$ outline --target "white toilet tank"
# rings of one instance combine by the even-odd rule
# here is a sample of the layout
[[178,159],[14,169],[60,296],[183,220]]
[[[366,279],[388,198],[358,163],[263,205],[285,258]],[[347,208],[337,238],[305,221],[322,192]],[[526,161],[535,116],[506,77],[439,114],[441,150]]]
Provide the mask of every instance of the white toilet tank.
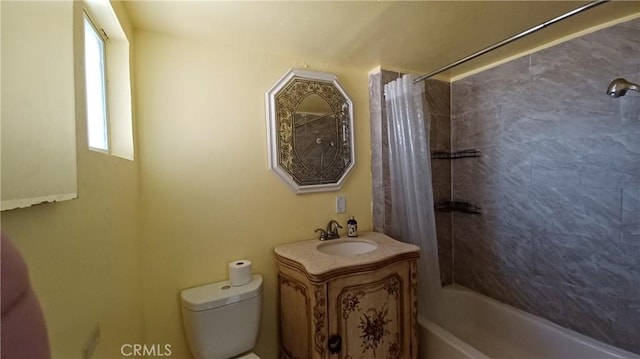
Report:
[[224,281],[188,289],[181,292],[183,321],[189,346],[193,355],[198,359],[223,359],[230,358],[249,351],[253,349],[257,341],[260,324],[262,295],[262,275],[254,274],[248,284],[236,287],[231,286],[228,281]]

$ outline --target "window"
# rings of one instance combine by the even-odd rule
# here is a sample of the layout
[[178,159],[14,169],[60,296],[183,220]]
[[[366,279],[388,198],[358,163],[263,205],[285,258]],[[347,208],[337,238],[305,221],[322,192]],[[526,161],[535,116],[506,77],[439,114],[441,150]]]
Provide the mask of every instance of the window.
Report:
[[74,19],[78,33],[75,39],[78,50],[75,55],[77,63],[85,63],[84,67],[76,67],[76,76],[84,78],[85,86],[77,86],[76,97],[83,99],[76,104],[85,108],[78,108],[78,113],[87,114],[83,122],[87,124],[88,148],[94,151],[134,161],[134,150],[130,66],[130,46],[125,29],[131,30],[126,11],[120,2],[105,0],[85,0],[83,1],[74,1]]
[[89,147],[95,149],[105,151],[109,150],[106,96],[105,55],[105,41],[86,14],[84,16],[84,33],[86,98],[88,137]]

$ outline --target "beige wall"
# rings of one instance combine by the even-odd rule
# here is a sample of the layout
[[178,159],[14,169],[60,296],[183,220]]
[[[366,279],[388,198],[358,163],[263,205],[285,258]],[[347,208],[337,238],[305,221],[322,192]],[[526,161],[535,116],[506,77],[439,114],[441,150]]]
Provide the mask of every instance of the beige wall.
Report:
[[[226,50],[209,43],[136,30],[135,41],[137,113],[139,134],[143,282],[145,297],[145,330],[148,344],[172,344],[175,357],[188,357],[181,321],[179,294],[182,289],[226,279],[228,262],[242,258],[252,260],[254,272],[262,273],[265,279],[262,326],[256,353],[264,358],[277,358],[276,277],[272,248],[279,244],[314,237],[314,228],[325,226],[329,219],[334,218],[344,225],[350,214],[356,216],[362,230],[371,229],[371,195],[368,96],[368,69],[341,68],[304,59]],[[264,94],[290,67],[303,68],[307,63],[312,70],[334,72],[354,102],[356,155],[356,169],[341,191],[317,194],[295,195],[268,169]],[[335,215],[335,197],[339,194],[347,196],[347,214]]]
[[3,174],[1,184],[2,210],[25,207],[35,204],[73,199],[77,197],[77,173],[76,168],[74,78],[72,10],[72,2],[49,2],[45,3],[12,1],[3,1],[0,5],[2,12],[2,55],[1,128],[1,170]]
[[137,239],[137,173],[134,163],[79,148],[78,159],[79,190],[80,197],[75,200],[10,211],[2,213],[2,231],[12,238],[22,252],[29,267],[32,282],[43,308],[48,328],[53,358],[80,358],[82,346],[96,323],[100,322],[101,338],[95,358],[111,358],[119,356],[120,346],[124,343],[143,343],[142,308],[142,293],[140,285],[139,250]]
[[[1,212],[2,229],[19,247],[30,269],[31,280],[42,305],[48,328],[53,358],[80,358],[83,345],[96,324],[100,322],[101,338],[94,358],[112,358],[120,356],[120,346],[125,343],[139,343],[144,341],[143,325],[138,220],[138,175],[136,163],[88,150],[83,103],[83,90],[76,93],[76,126],[79,198],[71,201],[40,205],[24,209]],[[57,27],[67,33],[66,41],[73,42],[73,2],[31,2],[22,5],[40,8],[49,5],[62,12],[53,16],[51,11],[44,11],[50,22],[57,18]],[[43,58],[68,57],[68,47],[60,46],[61,53],[48,52]],[[82,88],[83,79],[76,75],[75,86]],[[27,100],[37,103],[45,101],[42,97],[34,97]],[[3,116],[12,116],[17,114],[3,112]],[[2,53],[3,59],[12,54]],[[70,100],[74,101],[72,88]],[[34,24],[40,23],[32,18]]]
[[[276,295],[273,249],[276,244],[313,237],[315,229],[334,217],[344,224],[349,214],[357,217],[363,230],[371,227],[367,69],[338,68],[328,64],[271,55],[222,51],[213,45],[141,32],[135,37],[141,41],[134,54],[140,56],[135,67],[139,72],[136,80],[140,136],[139,159],[133,162],[87,150],[82,91],[75,95],[79,105],[76,114],[79,199],[2,212],[2,230],[14,240],[26,259],[34,286],[42,304],[48,326],[53,358],[79,358],[87,337],[96,324],[100,322],[101,338],[95,358],[118,358],[121,345],[130,343],[171,344],[174,357],[189,357],[182,329],[178,294],[184,288],[225,279],[227,262],[241,258],[253,260],[255,271],[265,276],[264,313],[260,340],[256,351],[265,358],[275,358],[277,350]],[[296,196],[267,169],[266,135],[264,93],[289,67],[304,67],[308,64],[310,69],[336,73],[355,104],[356,168],[341,192]],[[348,214],[334,214],[335,198],[338,194],[346,196]],[[72,7],[69,3],[59,24],[71,36],[70,14]],[[82,78],[77,77],[76,86],[82,86]]]

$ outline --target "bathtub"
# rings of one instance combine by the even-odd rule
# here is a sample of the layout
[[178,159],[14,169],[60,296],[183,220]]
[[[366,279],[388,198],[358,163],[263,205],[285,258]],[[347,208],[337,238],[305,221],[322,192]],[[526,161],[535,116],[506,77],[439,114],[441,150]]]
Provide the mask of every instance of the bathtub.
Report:
[[578,359],[640,359],[640,356],[603,343],[557,325],[551,322],[507,305],[460,286],[453,285],[443,288],[444,316],[442,326],[419,316],[420,332],[420,359],[501,359],[505,358],[524,359]]

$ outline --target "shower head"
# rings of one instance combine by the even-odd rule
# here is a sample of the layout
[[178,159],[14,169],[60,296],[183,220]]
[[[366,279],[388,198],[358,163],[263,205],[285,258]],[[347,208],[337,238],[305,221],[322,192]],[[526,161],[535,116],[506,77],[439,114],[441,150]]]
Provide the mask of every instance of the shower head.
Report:
[[632,83],[623,78],[615,78],[609,85],[607,89],[607,94],[613,98],[617,98],[625,95],[628,90],[632,90],[640,92],[640,85]]

